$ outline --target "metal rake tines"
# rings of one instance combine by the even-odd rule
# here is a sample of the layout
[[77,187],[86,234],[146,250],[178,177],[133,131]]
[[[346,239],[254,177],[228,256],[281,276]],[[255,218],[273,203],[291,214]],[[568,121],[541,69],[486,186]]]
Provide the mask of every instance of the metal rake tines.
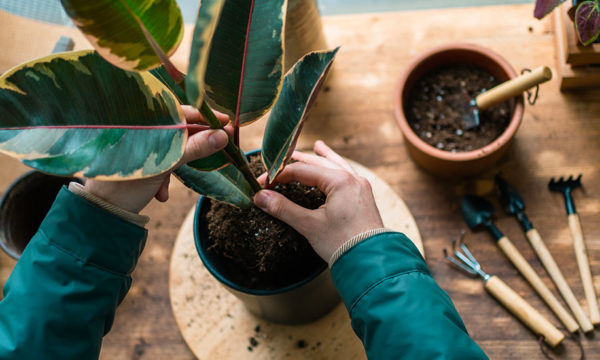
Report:
[[548,184],[549,190],[561,192],[568,188],[573,189],[581,186],[581,182],[582,174],[579,174],[575,179],[571,174],[565,181],[565,177],[560,177],[557,181],[553,176]]
[[489,275],[484,272],[481,268],[481,266],[469,250],[465,243],[463,242],[464,234],[463,231],[459,240],[452,240],[452,250],[454,257],[449,255],[447,250],[444,247],[443,251],[445,258],[453,264],[469,274],[476,276],[478,275],[485,279],[489,278]]

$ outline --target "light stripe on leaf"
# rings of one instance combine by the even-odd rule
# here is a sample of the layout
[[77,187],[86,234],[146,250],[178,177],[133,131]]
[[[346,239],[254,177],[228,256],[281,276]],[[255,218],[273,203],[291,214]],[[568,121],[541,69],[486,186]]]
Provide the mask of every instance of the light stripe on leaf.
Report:
[[242,208],[248,208],[253,204],[252,195],[252,189],[239,170],[232,165],[227,166],[220,170],[209,172],[202,172],[194,169],[187,165],[184,165],[175,170],[175,174],[184,184],[200,194],[215,200],[226,202],[235,206]]
[[271,108],[280,90],[283,76],[283,33],[287,4],[287,0],[256,1],[252,0],[226,0],[215,32],[208,60],[205,79],[206,93],[209,104],[214,108],[229,115],[235,125],[247,124],[259,118]]
[[193,36],[188,69],[188,74],[186,77],[186,90],[189,103],[193,105],[197,108],[201,107],[204,97],[204,81],[211,43],[225,0],[203,0],[199,8],[198,12]]
[[[153,68],[161,64],[160,56],[164,55],[169,56],[176,50],[183,36],[183,21],[181,13],[175,0],[61,0],[62,5],[70,17],[100,54],[107,60],[116,66],[129,70],[143,71]],[[160,50],[154,48],[155,44]]]
[[262,158],[268,173],[268,183],[272,183],[275,178],[283,169],[291,156],[304,121],[312,105],[329,70],[339,47],[334,50],[314,52],[308,54],[298,61],[285,77],[281,93],[269,116],[262,143]]
[[21,160],[28,165],[48,173],[112,180],[147,177],[167,171],[177,164],[183,153],[187,139],[184,115],[175,96],[158,80],[148,72],[137,73],[124,71],[109,64],[95,52],[87,50],[53,55],[31,61],[10,70],[0,78],[0,151]]
[[595,1],[584,1],[577,5],[576,4],[575,21],[576,31],[581,42],[585,46],[586,46],[594,42],[600,34],[600,5]]

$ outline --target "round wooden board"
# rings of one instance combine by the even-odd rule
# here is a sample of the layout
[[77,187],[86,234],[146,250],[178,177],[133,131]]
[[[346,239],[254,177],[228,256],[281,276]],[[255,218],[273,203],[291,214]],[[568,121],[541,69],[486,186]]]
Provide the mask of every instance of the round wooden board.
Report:
[[[287,326],[271,323],[256,317],[248,312],[240,301],[223,288],[208,272],[203,265],[196,251],[193,236],[194,209],[192,209],[184,221],[177,237],[171,259],[169,286],[171,304],[177,324],[186,342],[194,354],[200,359],[218,360],[223,359],[366,359],[362,345],[352,330],[346,309],[342,302],[328,314],[319,320],[305,325]],[[370,181],[385,227],[404,232],[424,254],[421,238],[417,227],[412,215],[404,203],[385,182],[366,168],[354,162],[349,161],[358,173]],[[259,344],[253,347],[249,338],[254,338]]]

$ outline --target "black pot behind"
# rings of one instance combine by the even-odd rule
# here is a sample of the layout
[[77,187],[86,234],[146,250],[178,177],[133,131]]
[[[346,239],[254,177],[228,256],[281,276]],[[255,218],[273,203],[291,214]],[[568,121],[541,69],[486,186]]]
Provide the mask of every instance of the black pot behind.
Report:
[[0,247],[11,257],[18,259],[44,219],[62,186],[72,181],[82,182],[78,179],[69,177],[61,177],[49,175],[36,171],[30,171],[21,176],[10,185],[0,200]]
[[227,267],[224,259],[213,252],[206,251],[208,236],[208,229],[205,215],[210,208],[208,198],[200,197],[196,207],[194,222],[194,237],[197,251],[207,270],[234,295],[241,300],[250,312],[266,320],[284,324],[300,324],[316,320],[330,311],[340,300],[339,295],[336,290],[326,263],[318,268],[308,277],[290,285],[281,288],[270,290],[259,290],[243,287],[227,277]]

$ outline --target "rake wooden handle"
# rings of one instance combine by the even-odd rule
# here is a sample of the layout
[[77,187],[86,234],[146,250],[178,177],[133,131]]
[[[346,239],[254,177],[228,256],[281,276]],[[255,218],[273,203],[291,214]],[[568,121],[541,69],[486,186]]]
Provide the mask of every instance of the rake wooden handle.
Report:
[[528,73],[523,74],[515,78],[505,82],[481,94],[476,97],[476,104],[480,110],[484,110],[520,94],[534,86],[550,80],[552,77],[552,72],[548,66],[541,66]]
[[549,346],[554,347],[561,343],[564,339],[564,334],[557,329],[557,328],[520,296],[500,279],[496,276],[491,276],[485,283],[484,288],[491,294],[514,315],[535,333],[543,336],[545,341]]
[[498,240],[498,244],[501,249],[517,269],[550,308],[569,331],[573,326],[578,327],[576,322],[549,289],[535,271],[510,240],[505,236]]
[[595,325],[600,324],[600,311],[595,292],[589,263],[581,225],[578,214],[568,214],[568,219],[569,227],[572,233],[574,250],[582,281],[587,302],[589,309],[591,323]]
[[[580,305],[551,254],[536,229],[531,229],[526,234],[531,245],[562,296],[574,315],[578,322],[584,332],[588,332],[593,331],[593,326]],[[569,326],[564,320],[563,323],[569,332],[574,332],[579,328],[576,326]]]

